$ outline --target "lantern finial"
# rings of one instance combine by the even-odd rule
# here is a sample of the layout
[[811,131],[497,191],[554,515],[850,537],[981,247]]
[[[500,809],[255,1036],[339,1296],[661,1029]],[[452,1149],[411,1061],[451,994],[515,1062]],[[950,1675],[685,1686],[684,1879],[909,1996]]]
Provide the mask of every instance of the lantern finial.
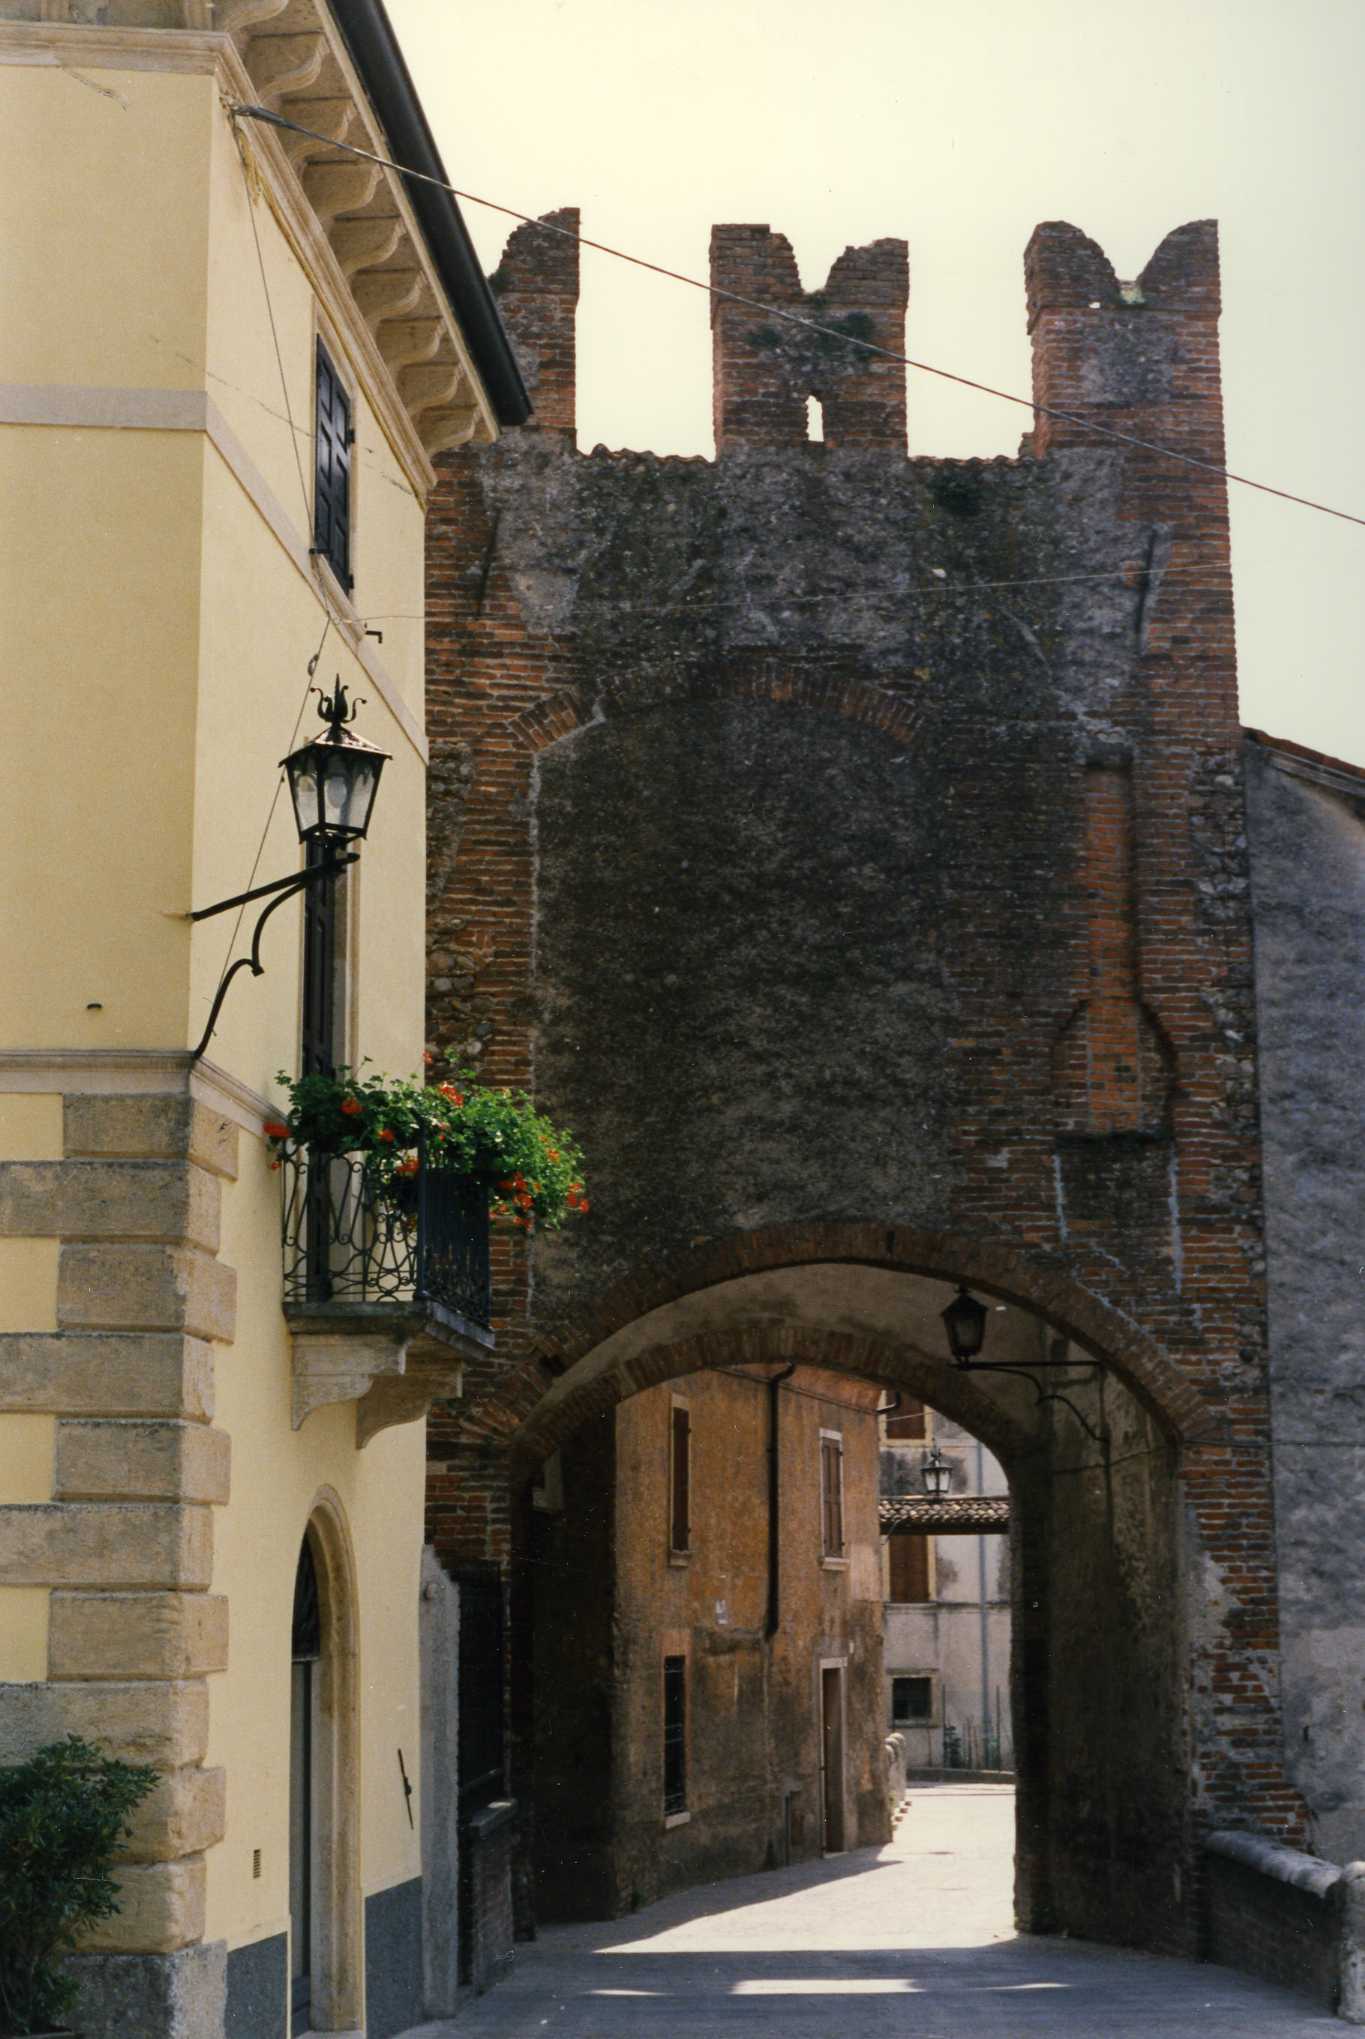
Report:
[[341,678],[337,674],[332,695],[328,697],[320,687],[309,690],[317,695],[319,702],[318,716],[328,725],[329,735],[328,740],[338,744],[355,743],[356,739],[347,734],[347,727],[354,721],[359,708],[365,704],[366,697],[359,697],[351,703]]

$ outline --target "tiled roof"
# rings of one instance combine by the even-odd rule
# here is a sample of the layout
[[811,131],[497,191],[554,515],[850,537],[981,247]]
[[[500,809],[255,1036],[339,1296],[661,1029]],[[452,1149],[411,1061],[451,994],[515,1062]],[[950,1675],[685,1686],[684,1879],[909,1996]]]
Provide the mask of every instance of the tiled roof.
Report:
[[914,1533],[953,1534],[987,1534],[1008,1532],[1010,1517],[1008,1497],[958,1496],[941,1499],[910,1495],[879,1500],[880,1529],[883,1535]]

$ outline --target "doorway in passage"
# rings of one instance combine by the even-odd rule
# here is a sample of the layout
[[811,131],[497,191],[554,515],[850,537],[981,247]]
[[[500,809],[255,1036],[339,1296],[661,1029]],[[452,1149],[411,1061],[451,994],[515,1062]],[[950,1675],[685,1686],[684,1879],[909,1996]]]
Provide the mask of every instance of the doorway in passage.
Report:
[[845,1793],[844,1663],[822,1663],[820,1667],[822,1844],[824,1854],[842,1853],[846,1847]]

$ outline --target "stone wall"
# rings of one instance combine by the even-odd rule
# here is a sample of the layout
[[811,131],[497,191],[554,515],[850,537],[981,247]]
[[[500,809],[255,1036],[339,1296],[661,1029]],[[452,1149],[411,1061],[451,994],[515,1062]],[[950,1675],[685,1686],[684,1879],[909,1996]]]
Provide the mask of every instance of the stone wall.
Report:
[[1312,1809],[1314,1848],[1337,1861],[1365,1856],[1365,1732],[1360,1669],[1365,1647],[1365,1591],[1355,1553],[1365,1495],[1365,1327],[1361,1217],[1365,1202],[1365,1005],[1365,774],[1252,732],[1246,753],[1266,1194],[1276,1525],[1285,1649],[1285,1740],[1290,1770]]
[[1360,1958],[1356,1948],[1361,1864],[1344,1873],[1335,1863],[1273,1845],[1245,1833],[1217,1832],[1209,1837],[1205,1855],[1205,1951],[1207,1958],[1262,1975],[1268,1979],[1313,1994],[1321,2004],[1358,2024],[1365,2009],[1349,1979]]

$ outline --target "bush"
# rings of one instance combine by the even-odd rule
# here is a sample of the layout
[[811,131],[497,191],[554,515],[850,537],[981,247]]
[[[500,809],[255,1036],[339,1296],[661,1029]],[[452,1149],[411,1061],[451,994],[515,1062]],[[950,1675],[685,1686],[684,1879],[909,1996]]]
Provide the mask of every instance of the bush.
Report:
[[0,1769],[0,2039],[50,2030],[70,2007],[76,1987],[57,1965],[56,1956],[90,1925],[120,1910],[111,1866],[118,1845],[128,1832],[128,1817],[157,1781],[154,1769],[117,1762],[83,1739],[74,1736],[42,1748],[25,1764]]

